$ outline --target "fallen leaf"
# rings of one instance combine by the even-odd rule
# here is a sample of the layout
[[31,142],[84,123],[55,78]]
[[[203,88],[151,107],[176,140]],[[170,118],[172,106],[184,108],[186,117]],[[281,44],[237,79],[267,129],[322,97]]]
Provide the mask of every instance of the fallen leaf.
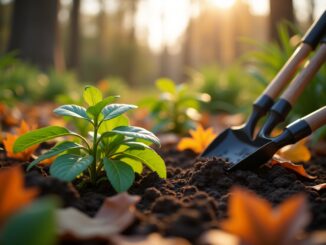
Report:
[[195,130],[190,130],[189,132],[191,136],[192,137],[186,137],[181,139],[177,146],[177,149],[181,151],[186,149],[190,149],[194,151],[194,152],[198,154],[202,152],[212,141],[216,136],[216,134],[214,133],[212,128],[207,128],[205,131],[203,128],[199,123],[197,127]]
[[295,238],[309,222],[310,215],[309,214],[308,204],[304,195],[300,194],[294,196],[286,200],[277,207],[273,209],[271,204],[267,201],[247,190],[236,186],[231,192],[231,196],[229,202],[229,218],[220,224],[221,228],[226,231],[234,234],[238,236],[244,241],[252,245],[280,245],[295,244]]
[[210,230],[206,232],[200,237],[200,244],[219,245],[239,245],[243,244],[240,239],[240,238],[236,236],[226,232],[219,230]]
[[306,162],[310,160],[311,159],[311,155],[310,151],[306,145],[307,140],[305,139],[303,139],[295,144],[286,146],[279,150],[277,154],[286,159],[292,162]]
[[182,238],[176,238],[170,237],[166,238],[161,236],[162,235],[155,233],[153,233],[145,237],[141,236],[137,237],[133,237],[115,236],[112,240],[113,244],[124,245],[190,245],[190,243],[186,240]]
[[318,184],[314,186],[309,186],[307,187],[315,190],[318,191],[325,189],[326,189],[326,183],[320,183],[322,184]]
[[17,211],[25,206],[31,202],[35,198],[39,191],[35,188],[24,188],[24,176],[22,171],[20,167],[12,167],[10,168],[0,170],[0,226],[4,224],[8,217],[9,217]]
[[34,145],[23,151],[18,153],[14,153],[13,151],[13,147],[14,143],[18,137],[30,131],[31,130],[36,128],[35,126],[31,126],[31,127],[23,120],[20,125],[20,127],[15,129],[16,133],[15,134],[7,133],[3,141],[6,151],[8,157],[24,161],[28,161],[38,147],[38,145]]
[[39,162],[38,165],[44,166],[51,165],[57,157],[58,156],[54,156],[49,158],[42,160],[44,161]]
[[278,165],[291,170],[299,174],[304,177],[311,179],[316,179],[317,177],[318,176],[313,176],[308,174],[302,165],[298,165],[293,163],[289,161],[284,159],[281,157],[277,155],[273,155],[275,156],[269,161],[269,163],[271,166]]
[[101,207],[93,219],[75,208],[68,208],[57,211],[59,234],[63,236],[70,236],[77,239],[84,239],[99,238],[108,239],[122,231],[132,223],[134,219],[134,205],[140,200],[140,196],[131,196],[126,193],[122,193],[113,197],[106,198]]
[[325,245],[326,243],[326,231],[324,230],[319,230],[321,231],[317,231],[309,233],[308,236],[300,245]]
[[22,115],[20,111],[16,108],[10,108],[10,109],[5,105],[0,103],[0,122],[1,120],[3,124],[9,126],[14,126],[18,125],[19,121]]
[[103,79],[99,81],[98,80],[96,87],[101,90],[104,94],[109,90],[110,84],[109,86],[109,81],[104,79]]

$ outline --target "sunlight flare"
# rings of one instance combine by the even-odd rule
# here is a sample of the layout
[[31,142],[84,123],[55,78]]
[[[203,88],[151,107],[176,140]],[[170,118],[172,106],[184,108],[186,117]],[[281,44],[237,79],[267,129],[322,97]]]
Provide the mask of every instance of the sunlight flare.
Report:
[[236,1],[237,0],[210,0],[212,4],[213,5],[217,7],[222,9],[226,9],[230,8],[235,5]]

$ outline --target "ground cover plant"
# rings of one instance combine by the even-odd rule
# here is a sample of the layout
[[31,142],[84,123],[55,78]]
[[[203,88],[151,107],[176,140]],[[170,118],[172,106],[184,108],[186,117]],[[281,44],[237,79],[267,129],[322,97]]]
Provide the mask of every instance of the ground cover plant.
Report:
[[141,174],[144,164],[157,173],[161,178],[166,178],[166,171],[164,162],[160,156],[152,149],[148,146],[152,143],[160,145],[159,139],[152,133],[142,128],[128,125],[128,118],[122,114],[137,107],[134,105],[112,103],[118,96],[110,96],[103,99],[101,91],[94,87],[90,86],[86,86],[84,90],[83,97],[85,101],[88,105],[87,109],[81,106],[72,104],[58,107],[53,112],[58,115],[74,117],[86,121],[93,126],[93,131],[89,131],[89,140],[81,135],[71,131],[64,127],[56,126],[51,126],[31,131],[21,136],[15,141],[13,149],[15,153],[21,152],[37,144],[56,138],[64,136],[71,136],[77,138],[78,142],[67,140],[59,143],[47,152],[30,163],[28,169],[30,169],[41,161],[54,156],[57,156],[50,168],[51,175],[65,181],[71,181],[82,174],[83,181],[89,181],[94,185],[103,180],[103,172],[106,173],[107,178],[117,192],[121,192],[125,191],[133,184],[135,177],[135,172]]
[[186,134],[189,129],[195,129],[196,123],[201,117],[199,110],[201,106],[201,102],[210,102],[210,96],[206,93],[201,93],[194,91],[185,83],[177,84],[172,80],[165,78],[161,78],[156,81],[155,85],[159,92],[159,95],[155,97],[149,97],[143,100],[141,104],[149,107],[150,112],[150,116],[153,120],[155,125],[153,129],[156,132],[171,132],[182,135]]

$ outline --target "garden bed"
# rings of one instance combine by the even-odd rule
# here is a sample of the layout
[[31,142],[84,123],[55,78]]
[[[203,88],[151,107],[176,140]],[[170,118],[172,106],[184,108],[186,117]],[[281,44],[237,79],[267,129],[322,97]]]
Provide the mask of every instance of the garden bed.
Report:
[[[271,167],[266,165],[256,170],[237,170],[233,172],[224,172],[223,167],[224,161],[218,158],[210,159],[197,158],[193,152],[189,151],[180,152],[171,146],[164,146],[158,151],[165,161],[167,166],[167,179],[160,179],[155,172],[146,171],[141,175],[137,175],[135,182],[128,192],[133,195],[138,195],[142,198],[136,206],[136,220],[122,233],[127,236],[142,235],[147,235],[154,232],[164,236],[183,237],[195,244],[200,236],[206,231],[219,228],[219,222],[227,217],[228,201],[230,195],[230,188],[235,185],[246,187],[269,201],[275,206],[296,193],[305,193],[309,201],[309,207],[312,217],[310,224],[306,228],[307,232],[326,229],[326,189],[317,191],[309,187],[326,182],[326,157],[317,155],[313,156],[312,160],[304,165],[309,174],[319,176],[315,179],[308,179],[280,166]],[[98,186],[85,186],[79,193],[71,184],[67,184],[47,175],[48,168],[40,169],[32,170],[26,174],[26,186],[38,186],[41,190],[40,195],[57,194],[62,201],[64,207],[72,206],[93,217],[106,197],[117,194],[107,181],[102,183]],[[20,163],[15,160],[8,159],[1,153],[1,163],[2,167],[6,165]],[[101,244],[101,240],[97,241],[93,240],[86,244]],[[67,244],[73,241],[69,239],[61,242]],[[77,187],[78,181],[74,181]]]

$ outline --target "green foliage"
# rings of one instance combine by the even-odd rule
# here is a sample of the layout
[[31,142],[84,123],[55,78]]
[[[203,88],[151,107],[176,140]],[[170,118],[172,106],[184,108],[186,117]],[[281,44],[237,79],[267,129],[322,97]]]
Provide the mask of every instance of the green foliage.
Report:
[[171,79],[162,78],[156,81],[156,86],[160,93],[159,98],[155,97],[150,97],[140,102],[150,108],[150,116],[154,119],[155,123],[154,132],[173,132],[179,134],[184,134],[188,132],[188,130],[195,127],[195,121],[200,120],[200,115],[199,110],[201,105],[200,102],[208,102],[210,98],[208,94],[198,93],[193,91],[185,84],[180,84],[176,85]]
[[217,65],[213,65],[202,68],[199,72],[192,72],[192,79],[201,92],[208,93],[211,97],[211,102],[207,104],[203,105],[203,109],[208,111],[213,114],[220,112],[234,113],[241,112],[250,108],[252,103],[259,91],[259,83],[257,87],[257,82],[253,82],[253,79],[248,75],[243,67],[236,63],[227,67],[223,68]]
[[18,100],[22,102],[31,102],[50,101],[60,94],[64,94],[68,90],[74,90],[79,87],[79,86],[73,74],[65,72],[59,73],[51,70],[46,73],[42,72],[34,66],[21,61],[15,57],[15,53],[11,53],[0,56],[0,101],[4,102],[8,104],[12,104]]
[[22,245],[20,244],[32,245],[36,244],[41,245],[47,245],[56,244],[56,237],[57,237],[55,212],[56,204],[50,197],[45,199],[41,199],[34,202],[17,213],[12,216],[4,226],[1,231],[0,236],[0,243],[4,245]]
[[71,136],[79,140],[78,142],[68,140],[58,144],[35,160],[29,164],[29,169],[41,161],[50,157],[57,156],[50,168],[51,175],[65,181],[72,181],[77,177],[82,176],[83,181],[89,180],[95,184],[99,180],[101,175],[105,172],[109,181],[117,192],[126,191],[132,184],[135,177],[135,172],[141,173],[143,164],[147,165],[151,170],[156,172],[161,178],[166,178],[166,169],[164,161],[161,158],[149,145],[153,143],[160,146],[159,139],[152,133],[143,128],[130,126],[128,118],[122,114],[137,107],[133,105],[112,103],[118,96],[110,96],[103,99],[102,93],[97,88],[90,86],[86,86],[83,95],[84,101],[88,104],[87,108],[73,104],[60,106],[53,111],[58,115],[76,118],[82,120],[89,124],[92,130],[88,132],[88,138],[62,127],[56,126],[51,126],[28,132],[17,139],[14,145],[14,151],[19,152],[35,144],[59,137],[66,136]]

